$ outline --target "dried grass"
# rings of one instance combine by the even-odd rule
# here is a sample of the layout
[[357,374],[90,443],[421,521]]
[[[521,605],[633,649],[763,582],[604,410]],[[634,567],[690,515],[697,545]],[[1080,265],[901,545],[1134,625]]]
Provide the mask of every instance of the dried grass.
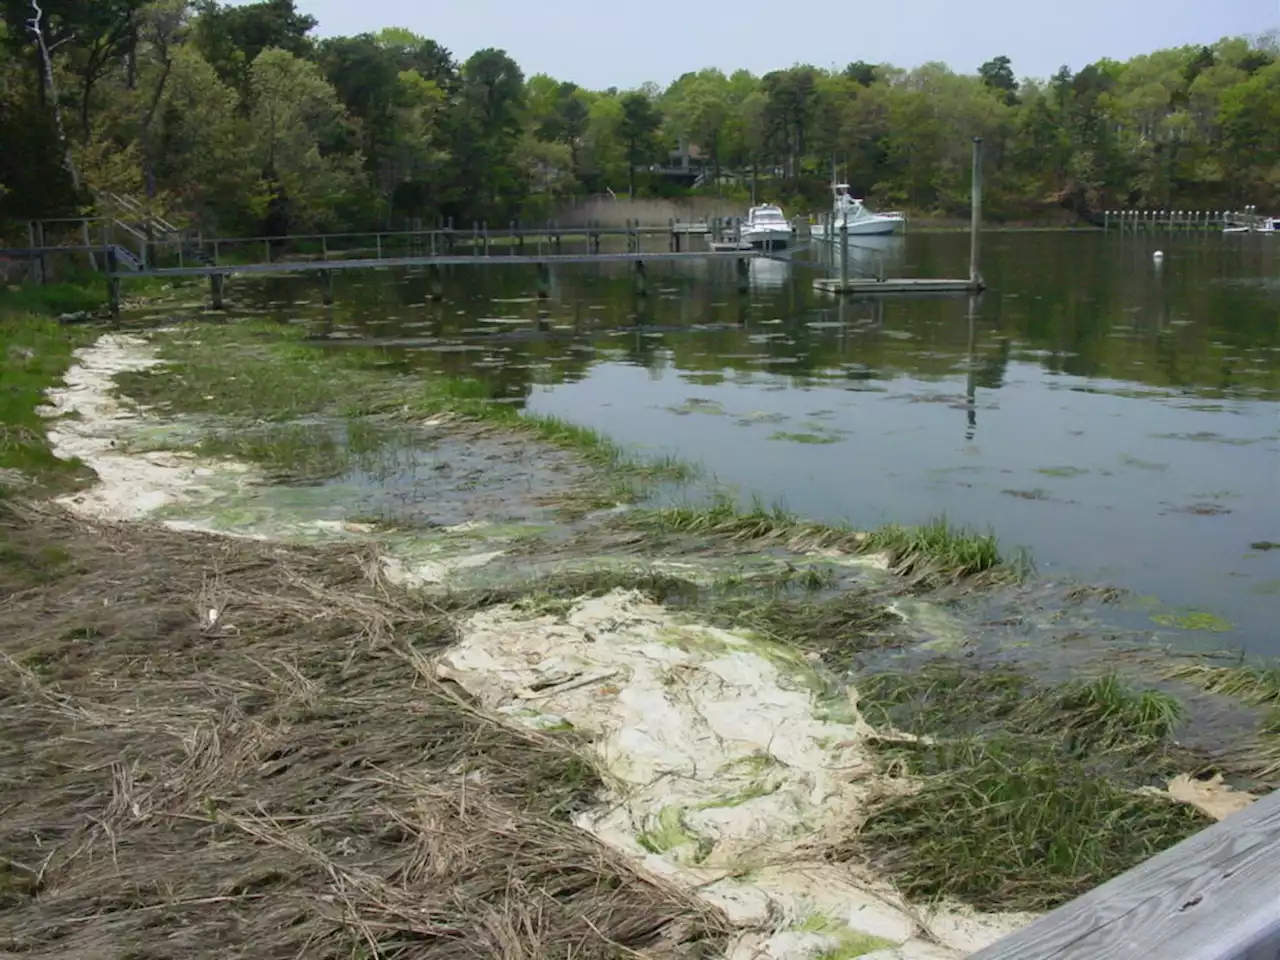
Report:
[[[89,526],[50,507],[10,502],[0,506],[0,712],[0,908],[5,919],[0,949],[34,958],[339,957],[394,958],[704,956],[723,946],[724,922],[686,895],[644,876],[566,821],[599,785],[594,771],[568,740],[506,728],[434,680],[429,657],[454,636],[451,619],[425,601],[395,593],[380,580],[373,557],[172,533],[145,527]],[[57,557],[33,580],[24,567],[35,556]]]

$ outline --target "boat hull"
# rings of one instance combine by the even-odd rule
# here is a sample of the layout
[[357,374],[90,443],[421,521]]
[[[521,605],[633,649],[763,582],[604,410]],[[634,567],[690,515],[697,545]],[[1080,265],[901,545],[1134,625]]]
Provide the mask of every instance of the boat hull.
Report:
[[793,241],[793,234],[791,230],[777,230],[743,229],[741,236],[742,241],[757,249],[768,249],[777,250],[786,248]]
[[[896,218],[877,218],[847,224],[847,232],[849,236],[887,236],[895,234],[902,228],[904,221]],[[829,234],[822,225],[814,228],[813,235],[820,239],[839,240],[844,228],[837,224],[832,226]]]

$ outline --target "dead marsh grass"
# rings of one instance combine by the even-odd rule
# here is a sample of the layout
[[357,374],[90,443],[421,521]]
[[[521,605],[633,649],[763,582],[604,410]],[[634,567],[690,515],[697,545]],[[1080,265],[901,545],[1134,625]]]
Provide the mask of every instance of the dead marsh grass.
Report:
[[[566,821],[598,786],[595,772],[568,740],[505,728],[434,679],[429,657],[454,637],[452,620],[426,600],[395,593],[379,580],[373,557],[166,532],[142,526],[90,526],[48,505],[0,503],[0,626],[0,775],[4,784],[0,830],[0,949],[33,957],[347,957],[384,958],[701,956],[716,953],[724,935],[723,919],[687,896],[639,873]],[[42,558],[39,577],[26,570],[32,557]]]

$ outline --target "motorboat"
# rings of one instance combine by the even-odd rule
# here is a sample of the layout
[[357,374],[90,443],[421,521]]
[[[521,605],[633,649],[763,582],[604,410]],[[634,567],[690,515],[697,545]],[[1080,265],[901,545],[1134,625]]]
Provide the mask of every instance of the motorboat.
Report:
[[1256,207],[1250,206],[1240,213],[1229,214],[1223,233],[1228,234],[1257,233],[1265,234],[1280,233],[1280,218],[1269,217],[1258,214]]
[[756,248],[775,249],[785,248],[794,238],[795,232],[794,227],[785,217],[781,208],[772,204],[764,204],[751,207],[746,218],[740,226],[739,238],[741,242]]
[[852,196],[848,183],[833,184],[833,209],[829,222],[813,226],[812,235],[817,239],[838,240],[843,233],[853,236],[883,236],[895,234],[902,229],[906,221],[905,215],[899,212],[875,213],[868,209],[863,200]]

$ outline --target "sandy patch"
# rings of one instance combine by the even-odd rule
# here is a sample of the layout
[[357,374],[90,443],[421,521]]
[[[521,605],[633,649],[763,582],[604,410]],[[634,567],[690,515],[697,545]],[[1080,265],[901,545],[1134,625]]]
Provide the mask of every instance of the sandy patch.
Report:
[[853,701],[820,703],[814,676],[802,659],[738,633],[686,622],[635,593],[617,591],[578,603],[566,618],[523,619],[509,606],[483,611],[462,624],[461,641],[443,656],[438,669],[492,708],[535,728],[570,725],[589,735],[613,789],[600,805],[577,818],[580,826],[659,873],[695,888],[703,898],[723,908],[742,932],[732,958],[767,957],[792,960],[839,947],[845,937],[877,938],[899,958],[961,957],[996,940],[1030,919],[1024,915],[991,916],[944,908],[927,914],[909,907],[886,883],[820,862],[815,846],[823,830],[838,822],[857,822],[876,774],[867,739],[871,732]]
[[[137,411],[114,395],[116,374],[145,369],[161,364],[154,347],[143,339],[123,334],[106,334],[94,344],[75,352],[76,362],[66,373],[63,386],[49,391],[45,413],[51,418],[47,433],[53,453],[63,459],[78,458],[96,473],[99,481],[88,489],[62,497],[58,501],[76,513],[104,520],[139,520],[166,506],[204,494],[212,497],[217,486],[238,485],[248,477],[248,467],[238,463],[200,461],[189,455],[168,452],[126,453],[121,447],[123,440],[137,429],[141,421]],[[184,523],[182,529],[193,529],[192,523]]]

